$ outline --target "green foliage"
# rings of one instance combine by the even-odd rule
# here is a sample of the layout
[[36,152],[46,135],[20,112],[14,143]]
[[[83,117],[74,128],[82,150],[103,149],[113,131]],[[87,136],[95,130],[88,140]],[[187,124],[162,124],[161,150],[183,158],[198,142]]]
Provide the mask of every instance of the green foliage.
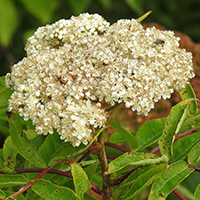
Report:
[[91,187],[90,183],[87,176],[85,172],[81,167],[80,165],[75,162],[71,162],[73,163],[70,163],[73,179],[75,187],[75,189],[76,193],[81,200],[84,200],[84,193],[90,189]]
[[169,166],[167,170],[162,173],[156,180],[153,184],[152,187],[151,192],[148,199],[150,200],[165,199],[168,195],[168,194],[172,192],[179,183],[183,180],[191,173],[194,171],[193,169],[189,168],[188,167],[185,162],[181,161],[178,162],[173,164]]
[[[35,181],[33,185],[23,193],[14,198],[17,199],[26,199],[26,195],[30,195],[33,200],[42,198],[46,200],[67,199],[73,200],[86,199],[97,199],[87,192],[91,189],[98,194],[106,188],[113,188],[112,200],[121,199],[130,200],[136,198],[145,190],[149,194],[145,199],[153,200],[170,198],[169,194],[174,190],[182,187],[181,182],[187,178],[195,169],[199,170],[200,164],[200,132],[198,131],[200,122],[200,112],[197,106],[196,97],[191,85],[178,92],[183,100],[172,108],[167,118],[153,119],[148,121],[141,126],[134,134],[123,127],[114,120],[111,120],[108,125],[117,131],[108,138],[104,137],[112,143],[114,148],[120,150],[119,145],[125,148],[128,146],[131,151],[128,153],[123,153],[114,159],[111,151],[106,152],[109,159],[107,160],[108,164],[103,175],[101,169],[103,165],[100,161],[100,153],[103,148],[99,140],[93,140],[86,146],[82,144],[78,147],[74,147],[69,143],[65,143],[61,140],[55,130],[54,134],[43,137],[38,136],[30,122],[25,122],[16,114],[7,112],[8,118],[5,113],[8,105],[8,100],[13,91],[5,87],[5,76],[0,77],[0,129],[7,138],[4,142],[3,147],[0,151],[0,199],[3,199],[13,194],[22,187]],[[23,14],[19,14],[17,7],[22,6],[24,11],[30,14],[31,31],[37,27],[37,24],[44,24],[52,22],[60,17],[67,18],[72,14],[77,15],[82,12],[86,12],[91,5],[91,12],[95,12],[93,8],[102,6],[107,12],[113,9],[117,1],[107,0],[92,1],[90,0],[76,1],[72,0],[66,1],[64,8],[62,0],[21,0],[17,2],[9,0],[0,0],[0,16],[2,20],[0,22],[0,44],[5,47],[10,47],[12,40],[20,36],[15,36],[16,31],[23,19]],[[145,10],[149,10],[148,4],[155,5],[150,7],[156,9],[157,6],[156,1],[125,0],[120,8],[124,12],[130,9],[139,15],[143,14]],[[172,23],[170,19],[166,17],[165,12],[161,13],[154,11],[156,20],[162,20],[167,24]],[[186,131],[190,131],[193,127],[197,132],[186,135],[182,138],[175,141],[175,137]],[[167,2],[168,9],[175,13],[175,16],[180,17],[175,10],[172,2]],[[198,185],[194,194],[194,200],[200,199],[200,185]],[[93,134],[97,139],[107,127],[95,131]],[[160,148],[160,154],[147,153],[156,146]],[[39,173],[45,172],[42,177],[36,178]],[[58,10],[63,12],[58,14]],[[147,189],[150,185],[152,189]],[[189,189],[189,193],[194,192]],[[9,122],[9,131],[7,125]]]
[[45,168],[46,166],[46,164],[43,157],[41,155],[37,150],[35,146],[31,143],[23,132],[22,129],[22,125],[18,116],[12,113],[8,113],[9,126],[10,130],[11,137],[12,141],[17,149],[21,155],[31,163],[36,166],[38,167]]
[[136,149],[138,145],[138,143],[135,137],[128,131],[119,125],[113,120],[109,122],[109,125],[114,129],[127,141],[129,145],[131,150]]
[[129,165],[134,166],[144,166],[152,164],[165,163],[167,162],[167,160],[166,156],[159,157],[156,155],[144,153],[140,152],[142,153],[129,152],[131,153],[126,153],[121,156],[120,156],[114,160],[109,163],[108,174],[113,173],[120,170]]
[[71,200],[77,200],[79,199],[75,193],[70,189],[66,187],[58,186],[57,186],[53,184],[49,181],[42,179],[35,181],[34,185],[32,186],[32,190],[38,194],[38,195],[46,200],[53,200],[51,199],[58,200],[65,199],[66,197]]
[[[176,187],[181,188],[180,183],[194,171],[194,167],[200,166],[200,153],[199,149],[200,136],[200,132],[190,132],[190,129],[199,125],[200,121],[200,112],[197,107],[195,95],[191,86],[189,85],[184,89],[178,92],[183,100],[172,108],[167,118],[152,119],[143,124],[136,132],[130,132],[113,120],[109,121],[110,126],[117,131],[109,139],[111,146],[120,150],[116,144],[125,146],[128,145],[132,151],[122,154],[113,160],[109,160],[107,171],[104,172],[104,176],[110,176],[110,188],[114,185],[120,185],[113,190],[112,199],[121,199],[130,200],[135,198],[152,185],[148,198],[149,200],[162,199],[166,199],[169,195]],[[103,189],[101,182],[107,180],[101,177],[101,164],[96,155],[90,154],[91,151],[102,151],[102,147],[96,139],[105,131],[106,127],[97,130],[94,134],[95,138],[86,146],[82,144],[77,147],[73,147],[70,143],[66,143],[61,140],[55,129],[54,134],[46,136],[45,138],[38,136],[30,123],[24,121],[16,114],[7,111],[7,117],[1,119],[9,123],[10,136],[6,138],[4,145],[0,152],[0,173],[5,173],[0,175],[0,198],[2,199],[13,194],[21,187],[28,185],[34,180],[34,185],[26,192],[35,199],[43,198],[48,200],[65,199],[66,195],[69,199],[97,199],[87,192],[92,189],[97,192]],[[4,77],[0,77],[0,105],[4,108],[8,105],[8,101],[11,91],[6,95],[4,95],[6,90],[4,82]],[[148,149],[159,144],[162,157],[155,154],[147,153]],[[189,131],[186,135],[175,141],[176,136],[182,133],[182,131]],[[199,185],[194,194],[194,199],[199,199]],[[39,171],[44,174],[38,175],[30,172],[37,172],[38,167],[43,169]],[[25,199],[24,195],[20,194],[15,199]],[[21,169],[24,175],[17,174]],[[185,158],[187,158],[188,163],[184,162]],[[56,170],[50,171],[53,166]],[[108,148],[108,154],[112,153]],[[73,176],[73,182],[70,180]],[[191,191],[188,191],[191,197]],[[51,167],[48,170],[47,166]]]
[[[193,99],[189,99],[189,100],[185,100],[180,102],[180,103],[173,107],[169,115],[166,120],[165,125],[162,136],[161,137],[159,141],[159,144],[161,152],[162,155],[166,155],[169,159],[171,156],[171,154],[173,150],[173,144],[175,137],[179,131],[186,117],[187,113],[187,109],[190,102],[194,100]],[[189,103],[187,102],[189,101]]]

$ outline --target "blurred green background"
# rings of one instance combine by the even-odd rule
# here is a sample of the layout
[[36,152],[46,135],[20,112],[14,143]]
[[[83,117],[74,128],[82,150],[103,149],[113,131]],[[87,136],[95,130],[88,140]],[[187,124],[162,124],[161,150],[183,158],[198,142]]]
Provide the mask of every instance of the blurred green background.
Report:
[[38,27],[48,24],[50,24],[62,18],[69,19],[73,15],[78,15],[83,12],[96,13],[102,15],[105,19],[111,23],[113,23],[120,19],[125,18],[129,19],[133,18],[137,18],[152,9],[153,13],[143,22],[145,23],[156,22],[168,29],[177,30],[188,35],[196,42],[200,42],[200,0],[124,0],[0,0],[0,44],[1,48],[0,59],[0,75],[5,75],[9,70],[9,65],[12,63],[16,63],[24,57],[25,55],[24,47],[27,37],[31,36]]

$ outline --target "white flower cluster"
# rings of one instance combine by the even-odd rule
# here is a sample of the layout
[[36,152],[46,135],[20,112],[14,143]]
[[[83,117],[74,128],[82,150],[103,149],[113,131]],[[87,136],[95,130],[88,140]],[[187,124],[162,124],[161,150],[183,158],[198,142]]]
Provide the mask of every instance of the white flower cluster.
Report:
[[147,115],[150,110],[154,107],[154,103],[163,97],[164,99],[169,98],[174,89],[179,89],[185,87],[194,76],[192,65],[192,54],[187,52],[183,49],[179,49],[179,38],[175,37],[173,32],[169,31],[160,31],[154,27],[144,30],[142,26],[135,20],[120,20],[112,25],[105,21],[102,17],[97,14],[92,15],[85,13],[77,17],[73,17],[69,20],[61,20],[53,24],[38,28],[34,35],[28,39],[26,46],[27,57],[12,67],[12,72],[6,75],[6,83],[8,87],[13,87],[14,91],[9,102],[9,110],[18,111],[26,120],[31,119],[36,128],[37,133],[43,134],[52,133],[55,127],[63,140],[72,142],[73,146],[78,146],[81,142],[85,144],[92,139],[92,131],[91,127],[101,127],[106,124],[107,116],[105,110],[101,108],[100,102],[103,100],[112,105],[123,102],[127,107],[131,107],[133,111],[136,110],[138,114],[142,114]]

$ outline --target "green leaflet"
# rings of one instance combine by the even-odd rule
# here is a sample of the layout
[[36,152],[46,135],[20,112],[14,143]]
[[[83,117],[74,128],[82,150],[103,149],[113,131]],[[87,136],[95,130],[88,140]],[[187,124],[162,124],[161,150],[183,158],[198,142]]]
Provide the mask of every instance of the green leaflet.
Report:
[[0,109],[4,109],[7,108],[8,104],[8,99],[9,101],[10,96],[12,93],[13,92],[10,88],[6,88],[5,81],[5,76],[1,76],[3,77],[0,77]]
[[195,166],[198,166],[200,159],[200,143],[195,146],[193,148],[189,153],[188,156],[188,163]]
[[54,153],[58,150],[63,143],[63,142],[65,142],[60,139],[60,135],[58,133],[54,132],[53,134],[50,134],[45,137],[45,139],[42,144],[39,148],[38,150],[41,155],[42,155],[45,160],[46,164],[47,162],[48,164],[49,160],[53,154]]
[[168,161],[171,162],[175,162],[179,160],[184,158],[196,144],[200,142],[200,132],[196,132],[192,134],[185,137],[181,138],[178,140],[174,142],[173,147],[173,157]]
[[165,163],[167,162],[167,158],[166,156],[158,157],[157,155],[146,153],[141,152],[137,153],[135,152],[131,152],[129,153],[125,153],[109,163],[109,167],[107,173],[108,174],[118,171],[122,169],[127,166],[143,166],[152,164]]
[[[179,133],[181,133],[191,129],[200,124],[200,112],[198,112],[194,115],[190,116],[187,118],[186,118],[181,127],[179,131]],[[196,128],[199,129],[199,128],[200,127]]]
[[81,200],[84,200],[84,193],[90,189],[91,187],[91,185],[85,172],[79,164],[75,162],[71,162],[73,163],[70,163],[72,175],[73,176],[73,180],[75,187],[76,193]]
[[3,148],[3,153],[4,159],[6,163],[7,167],[8,167],[13,170],[14,170],[14,168],[16,164],[16,155],[19,153],[16,147],[13,143],[11,138],[9,135],[5,141]]
[[12,90],[10,88],[6,88],[6,89],[0,91],[0,109],[5,108],[7,108],[8,104],[8,100],[9,100],[11,93],[12,95]]
[[63,200],[67,198],[68,199],[73,200],[77,200],[79,199],[74,192],[70,189],[66,187],[61,186],[57,186],[51,183],[51,182],[44,179],[39,179],[38,181],[37,179],[32,187],[32,190],[36,193],[41,197],[46,200]]
[[138,146],[137,151],[144,149],[149,146],[156,142],[162,134],[164,127],[166,119],[167,118],[161,118],[159,119],[153,119],[144,123],[139,129],[136,134],[136,136],[135,136],[138,142]]
[[99,162],[97,159],[96,162],[94,164],[90,164],[90,165],[84,168],[85,171],[87,175],[89,180],[92,181],[93,177],[94,177],[97,170],[98,164],[99,166]]
[[[191,85],[189,84],[183,89],[178,91],[180,96],[181,96],[182,100],[190,99],[191,98],[196,99],[196,96],[194,91]],[[190,114],[194,114],[196,113],[198,109],[197,108],[197,101],[195,100],[196,101],[191,101],[189,104],[188,109]]]
[[18,186],[27,184],[28,181],[25,176],[16,174],[0,174],[0,188],[10,187],[14,186]]
[[22,125],[19,117],[16,115],[12,113],[8,113],[9,125],[10,132],[13,144],[14,144],[21,155],[31,163],[38,167],[42,168],[46,168],[47,167],[45,162],[43,158],[37,150],[35,146],[28,140],[26,136],[22,130]]
[[194,200],[199,200],[200,198],[200,184],[199,184],[196,189],[194,195]]
[[131,150],[133,150],[137,148],[138,144],[138,143],[135,137],[128,131],[119,125],[113,120],[112,119],[109,123],[110,126],[114,129],[126,140],[129,145]]
[[164,128],[163,133],[159,141],[160,150],[161,154],[167,156],[168,158],[168,160],[171,156],[172,151],[172,147],[173,141],[176,135],[179,131],[187,114],[187,108],[190,102],[194,100],[192,99],[188,99],[190,100],[186,100],[182,101],[173,107],[172,108],[169,115],[168,115]]
[[[93,141],[93,140],[86,146],[83,144],[81,144],[81,145],[77,147],[73,147],[70,143],[63,143],[63,145],[54,153],[50,159],[49,163],[47,164],[50,166],[54,165],[56,163],[60,160],[68,158],[73,157],[80,154],[86,150],[87,150],[88,147],[92,145]],[[98,137],[98,135],[107,127],[103,127],[105,128],[102,128],[98,130],[94,133],[93,132],[94,137]]]
[[161,172],[167,168],[167,164],[162,164],[158,165],[151,165],[142,167],[137,169],[129,175],[127,179],[125,179],[115,191],[112,198],[114,200],[119,198],[119,197],[126,188],[126,192],[125,197],[123,194],[125,200],[131,199],[131,200],[138,196],[141,192],[145,190],[158,176]]
[[164,200],[176,187],[176,186],[194,171],[194,169],[190,168],[188,168],[187,164],[183,161],[179,161],[169,166],[169,168],[160,175],[155,181],[152,186],[150,194],[148,200]]
[[4,192],[0,189],[0,199],[4,199],[6,196]]
[[126,141],[121,135],[120,133],[116,132],[114,133],[113,133],[109,139],[109,142],[117,144],[120,143],[125,143]]

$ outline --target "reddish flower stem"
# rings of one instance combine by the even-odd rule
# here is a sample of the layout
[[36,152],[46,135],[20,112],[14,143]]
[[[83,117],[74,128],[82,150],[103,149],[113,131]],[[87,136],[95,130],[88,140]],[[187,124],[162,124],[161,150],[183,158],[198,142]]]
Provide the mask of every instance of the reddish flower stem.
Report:
[[175,189],[174,188],[173,193],[181,200],[187,200]]
[[119,150],[123,152],[131,152],[125,148],[113,143],[109,142],[108,142],[103,143],[107,146],[109,146]]

